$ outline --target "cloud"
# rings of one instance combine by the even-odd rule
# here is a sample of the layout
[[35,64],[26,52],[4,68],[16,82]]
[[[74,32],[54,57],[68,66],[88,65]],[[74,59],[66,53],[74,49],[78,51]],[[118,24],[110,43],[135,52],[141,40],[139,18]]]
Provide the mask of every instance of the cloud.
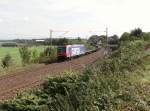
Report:
[[29,21],[29,17],[24,17],[23,20],[27,22]]
[[[88,31],[93,30],[100,30],[103,35],[103,29],[104,31],[107,26],[109,29],[109,33],[110,35],[115,33],[120,35],[122,32],[130,30],[136,27],[140,27],[147,31],[150,29],[150,26],[149,21],[150,17],[148,13],[148,10],[150,10],[149,6],[150,2],[149,0],[0,0],[0,23],[1,21],[0,30],[0,34],[1,32],[10,33],[18,33],[30,35],[29,34],[33,35],[36,34],[43,35],[41,34],[48,36],[48,31],[49,29],[58,30],[69,30],[74,33],[75,36],[78,33],[82,35],[81,32],[87,33]],[[72,35],[71,33],[70,36]]]
[[3,22],[3,19],[0,18],[0,23]]

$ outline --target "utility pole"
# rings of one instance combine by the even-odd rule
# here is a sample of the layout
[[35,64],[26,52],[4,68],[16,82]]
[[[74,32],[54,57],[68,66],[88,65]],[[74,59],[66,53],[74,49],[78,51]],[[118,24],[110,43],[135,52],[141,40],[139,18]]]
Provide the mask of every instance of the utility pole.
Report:
[[53,35],[53,30],[50,29],[50,44],[52,48],[52,35],[53,37],[52,33]]
[[106,26],[106,32],[105,30],[106,34],[106,44],[105,44],[107,48],[108,40],[108,28]]
[[[101,32],[105,32],[106,33],[105,37],[106,36],[104,39],[104,43],[103,44],[106,48],[108,41],[108,28],[106,26],[106,29],[102,31]],[[101,31],[94,31],[94,32],[99,32]],[[93,31],[88,31],[91,32],[89,33],[93,32]]]

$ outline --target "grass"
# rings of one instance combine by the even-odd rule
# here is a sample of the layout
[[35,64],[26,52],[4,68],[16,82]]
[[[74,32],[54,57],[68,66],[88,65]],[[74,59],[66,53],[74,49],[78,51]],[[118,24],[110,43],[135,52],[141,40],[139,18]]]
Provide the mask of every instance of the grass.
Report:
[[[14,47],[10,48],[12,47],[7,48],[3,47],[0,47],[0,60],[7,54],[9,53],[12,57],[16,65],[20,65],[21,64],[21,60],[19,52],[19,48],[12,48]],[[40,46],[36,47],[31,47],[30,50],[32,50],[36,49],[38,52],[39,53],[43,51],[44,51],[45,46],[44,48],[44,46]]]
[[12,58],[16,65],[20,65],[21,63],[21,58],[20,57],[18,48],[5,48],[1,47],[0,50],[0,60],[7,54],[9,53],[12,57]]
[[[34,64],[24,67],[22,67],[21,58],[20,59],[19,48],[17,47],[12,48],[14,47],[0,47],[0,63],[1,65],[1,61],[3,57],[7,54],[10,54],[12,58],[13,62],[13,64],[10,68],[4,69],[3,69],[0,64],[0,75],[4,75],[9,73],[10,72],[15,72],[19,70],[23,70],[27,68],[30,68],[36,65],[32,65]],[[31,47],[30,50],[32,50],[36,49],[38,53],[39,54],[44,51],[44,48],[45,50],[46,46],[36,46],[38,47],[35,46],[33,47]]]

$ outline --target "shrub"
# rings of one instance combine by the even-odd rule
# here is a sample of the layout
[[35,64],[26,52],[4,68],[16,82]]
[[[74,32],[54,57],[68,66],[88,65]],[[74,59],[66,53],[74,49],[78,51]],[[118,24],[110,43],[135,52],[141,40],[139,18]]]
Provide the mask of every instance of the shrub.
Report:
[[36,49],[35,49],[31,51],[31,62],[33,63],[37,63],[39,60],[39,55]]
[[10,54],[9,54],[5,55],[5,56],[2,60],[2,66],[3,68],[7,68],[12,65],[12,56],[11,58]]
[[31,58],[31,51],[29,51],[28,47],[25,46],[20,48],[19,49],[20,56],[22,60],[22,64],[25,65],[30,63],[31,61],[30,62]]
[[53,62],[57,60],[57,52],[56,47],[48,47],[40,54],[39,61],[45,63],[49,63]]
[[130,33],[126,32],[125,32],[121,35],[120,40],[121,41],[130,41]]
[[148,42],[150,41],[150,33],[143,33],[143,39]]

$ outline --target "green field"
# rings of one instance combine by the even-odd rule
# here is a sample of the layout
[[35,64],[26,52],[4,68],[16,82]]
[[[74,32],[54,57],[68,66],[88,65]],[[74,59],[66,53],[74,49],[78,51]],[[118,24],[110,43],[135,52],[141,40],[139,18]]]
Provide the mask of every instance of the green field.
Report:
[[[1,61],[3,57],[7,54],[10,54],[13,60],[14,67],[15,66],[21,66],[21,60],[19,52],[19,48],[3,47],[0,47],[0,61]],[[31,47],[30,50],[32,50],[36,49],[38,52],[39,53],[43,51],[44,51],[45,47],[43,46],[39,46],[37,47]]]

